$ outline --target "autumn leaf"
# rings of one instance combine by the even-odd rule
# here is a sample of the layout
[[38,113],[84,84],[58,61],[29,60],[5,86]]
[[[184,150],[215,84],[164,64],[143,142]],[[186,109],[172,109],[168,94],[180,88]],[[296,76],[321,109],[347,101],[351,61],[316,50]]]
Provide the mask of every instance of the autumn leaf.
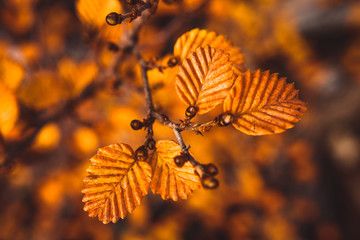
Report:
[[97,154],[90,159],[92,165],[86,170],[89,174],[84,180],[86,186],[82,191],[85,195],[82,200],[85,204],[84,209],[92,217],[98,216],[99,220],[105,224],[111,221],[115,223],[120,218],[124,218],[127,213],[131,213],[140,202],[143,196],[147,194],[151,179],[152,174],[151,169],[148,163],[135,160],[134,153],[131,147],[126,144],[113,144],[99,149]]
[[15,97],[12,91],[10,90],[0,82],[0,131],[2,135],[6,136],[13,128],[17,120],[19,113],[17,102]]
[[8,88],[12,90],[16,90],[22,81],[25,75],[25,72],[21,64],[15,61],[9,57],[7,56],[0,56],[0,81],[5,84]]
[[153,179],[151,183],[150,187],[153,193],[162,195],[161,196],[164,200],[170,198],[176,202],[179,198],[186,199],[187,195],[191,194],[193,190],[196,190],[200,188],[201,184],[199,177],[195,174],[195,170],[190,162],[186,162],[183,167],[177,167],[173,159],[181,153],[181,148],[178,144],[173,141],[169,140],[161,140],[156,143],[156,150],[149,161],[152,167],[153,173]]
[[270,74],[269,71],[262,72],[258,70],[253,73],[249,71],[238,76],[230,93],[224,102],[224,111],[231,113],[234,117],[233,126],[240,131],[249,135],[261,135],[285,132],[285,130],[293,127],[295,122],[298,122],[306,109],[305,103],[298,99],[298,90],[294,90],[294,84],[287,84],[285,78],[278,78],[277,74]]
[[98,69],[95,63],[90,61],[78,63],[75,63],[71,58],[65,58],[58,62],[58,69],[59,77],[63,80],[65,85],[66,85],[67,91],[70,97],[75,97],[79,95],[93,80],[97,75]]
[[103,40],[107,42],[117,43],[122,35],[123,31],[123,26],[111,26],[107,24],[105,20],[107,15],[112,12],[120,13],[122,10],[120,3],[116,0],[78,0],[76,4],[77,15],[82,23],[89,29],[98,31]]
[[232,68],[232,63],[229,59],[229,55],[224,53],[222,50],[217,50],[214,48],[210,48],[208,45],[204,48],[200,47],[194,52],[190,53],[189,58],[185,59],[179,69],[179,73],[175,77],[176,90],[181,100],[189,106],[194,106],[198,108],[198,113],[203,114],[213,109],[217,105],[223,102],[225,98],[228,94],[234,82],[234,74]]
[[120,12],[121,8],[119,1],[115,0],[79,0],[76,2],[76,6],[77,14],[82,23],[93,28],[100,28],[106,24],[106,23],[105,19],[108,14],[112,12]]
[[18,97],[22,103],[31,108],[38,110],[43,110],[49,107],[60,103],[63,98],[64,100],[64,84],[58,80],[58,76],[53,72],[49,70],[40,70],[32,74],[29,78],[32,81],[27,81],[22,84],[17,92]]
[[37,135],[34,141],[32,148],[39,151],[46,151],[54,149],[58,144],[61,137],[61,130],[60,130],[58,125],[54,123],[49,123],[42,128]]
[[222,49],[226,53],[230,54],[230,59],[234,64],[235,72],[244,72],[244,55],[238,47],[234,47],[231,42],[226,39],[223,35],[217,35],[215,32],[211,31],[196,29],[194,29],[182,35],[176,42],[174,46],[174,55],[182,60],[186,59],[190,53],[194,51],[199,47],[204,47],[207,45],[216,49]]

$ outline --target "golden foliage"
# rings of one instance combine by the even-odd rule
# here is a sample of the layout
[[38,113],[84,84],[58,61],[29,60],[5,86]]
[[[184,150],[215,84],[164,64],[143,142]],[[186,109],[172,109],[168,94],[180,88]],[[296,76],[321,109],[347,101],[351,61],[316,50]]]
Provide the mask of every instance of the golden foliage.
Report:
[[4,84],[0,83],[0,131],[2,135],[6,136],[13,128],[17,120],[19,113],[17,102],[15,97],[12,91],[7,88]]
[[299,140],[301,141],[296,141],[290,144],[286,150],[289,159],[293,165],[292,169],[293,177],[298,181],[306,184],[310,184],[316,180],[317,172],[317,168],[313,161],[313,150],[311,144],[305,141]]
[[281,133],[287,129],[292,128],[294,123],[299,121],[301,117],[306,110],[305,104],[298,99],[298,90],[294,90],[294,84],[287,84],[285,78],[278,79],[277,74],[270,74],[269,71],[261,72],[258,70],[252,73],[249,71],[238,76],[230,93],[224,103],[224,111],[230,113],[234,116],[235,120],[233,124],[238,130],[249,135],[260,135],[277,133]]
[[43,48],[42,50],[41,46],[42,45],[36,42],[26,42],[22,44],[21,43],[20,50],[21,51],[25,61],[29,65],[38,63],[40,57],[41,57]]
[[99,142],[98,137],[94,129],[87,127],[79,127],[81,128],[77,128],[73,134],[73,144],[75,148],[76,146],[76,151],[83,154],[93,154],[96,150],[98,146]]
[[161,196],[164,200],[170,198],[176,202],[179,198],[186,199],[187,195],[191,194],[193,190],[199,189],[201,185],[199,177],[195,174],[195,170],[190,162],[186,162],[183,167],[179,168],[174,162],[174,158],[181,154],[181,148],[178,144],[173,141],[169,140],[161,140],[156,143],[156,151],[153,155],[149,160],[152,167],[153,173],[153,178],[150,187],[153,193],[162,195]]
[[95,63],[90,61],[77,64],[72,59],[66,58],[61,60],[58,64],[58,70],[60,78],[63,80],[68,92],[70,97],[74,97],[81,93],[85,87],[89,85],[96,76],[98,72],[98,69]]
[[19,88],[18,92],[18,96],[21,101],[27,106],[38,110],[46,108],[55,104],[59,103],[63,97],[63,85],[57,80],[57,76],[53,72],[45,70],[41,70],[35,73],[31,76],[30,81],[24,82],[24,84]]
[[231,42],[226,39],[223,35],[217,35],[215,32],[211,31],[196,29],[194,29],[182,35],[176,42],[174,48],[174,55],[182,60],[186,59],[190,53],[195,51],[199,47],[204,47],[207,45],[216,49],[222,49],[226,53],[230,54],[230,59],[234,64],[235,70],[236,72],[240,71],[244,71],[244,56],[238,47],[234,47]]
[[10,31],[15,34],[24,34],[28,32],[31,28],[35,22],[36,18],[32,3],[23,1],[4,1],[5,3],[0,10],[0,18],[3,22],[6,28]]
[[92,165],[86,170],[89,174],[84,180],[86,186],[82,191],[85,195],[82,200],[85,204],[84,209],[92,217],[98,216],[99,220],[106,224],[111,221],[115,223],[120,218],[124,218],[127,213],[131,213],[140,202],[143,196],[147,194],[151,179],[152,174],[151,169],[148,163],[137,161],[134,156],[134,152],[130,146],[125,144],[113,144],[99,149],[97,154],[90,159]]
[[[111,10],[126,15],[140,13],[132,9],[140,7],[143,3],[132,6],[126,0],[86,0],[64,1],[5,0],[0,3],[0,128],[5,138],[0,140],[0,213],[0,239],[130,239],[263,239],[309,239],[327,240],[347,238],[357,239],[356,211],[345,211],[351,209],[360,209],[359,146],[359,128],[356,123],[359,119],[360,47],[360,5],[354,1],[328,0],[303,1],[257,0],[250,1],[228,0],[160,0],[156,13],[147,20],[147,10],[136,20],[130,23],[128,19],[118,26],[106,26],[105,17]],[[218,128],[199,136],[194,132],[198,124],[220,125],[222,108],[221,103],[208,113],[192,119],[179,120],[183,115],[185,106],[177,96],[174,79],[182,63],[199,47],[205,48],[206,44],[229,55],[229,61],[233,63],[234,81],[241,74],[233,91],[243,95],[253,87],[265,97],[266,87],[261,93],[260,86],[272,84],[270,80],[263,82],[264,76],[246,83],[243,52],[249,68],[265,67],[281,73],[296,83],[311,104],[311,110],[291,134],[275,134],[259,137],[246,136],[231,128]],[[161,149],[162,141],[157,144],[158,149],[150,152],[146,168],[153,176],[146,184],[155,186],[162,197],[181,200],[174,204],[157,196],[142,201],[121,225],[102,224],[97,218],[90,218],[82,209],[81,192],[89,158],[95,154],[99,144],[125,142],[132,146],[143,145],[146,134],[157,139],[174,139],[173,129],[156,120],[153,126],[134,132],[129,123],[134,119],[144,120],[149,117],[144,97],[141,68],[147,69],[151,94],[155,110],[187,131],[180,131],[186,144],[191,147],[194,158],[201,163],[214,163],[220,170],[216,176],[221,186],[214,191],[194,191],[187,201],[183,201],[176,184],[170,185],[173,178],[177,180],[184,168],[176,169],[173,157],[166,157],[170,148]],[[333,147],[350,156],[353,161],[338,157]],[[252,98],[238,100],[255,105],[256,94]],[[98,187],[93,185],[86,187],[93,190],[108,187],[104,184]],[[193,167],[187,162],[183,168],[190,167],[189,175],[193,176]],[[323,182],[328,182],[333,187],[323,190]],[[8,120],[8,116],[18,112],[16,120]],[[161,176],[154,175],[158,167],[162,167]],[[108,41],[115,43],[121,48],[117,51]],[[134,165],[146,164],[130,158]],[[345,133],[347,141],[343,141],[340,133]],[[101,166],[102,170],[110,172],[108,166]],[[237,117],[246,115],[235,110]],[[11,130],[3,131],[8,122]],[[104,216],[106,207],[105,203],[101,207]],[[192,29],[199,26],[210,30]],[[105,158],[100,152],[95,158]],[[6,95],[17,94],[6,100]],[[156,154],[156,165],[151,161]],[[93,174],[103,179],[102,173]],[[112,221],[111,211],[107,220]],[[337,217],[341,210],[342,220]],[[345,193],[336,197],[336,192]],[[175,66],[174,54],[178,61]],[[94,193],[84,193],[87,197]]]
[[25,75],[25,73],[23,67],[17,62],[10,58],[6,56],[0,56],[0,81],[11,90],[16,90],[22,81]]
[[119,12],[121,11],[121,7],[119,1],[115,0],[78,0],[76,3],[76,8],[77,14],[81,22],[85,25],[94,28],[100,28],[106,24],[105,19],[108,14],[112,12]]
[[232,68],[232,63],[229,59],[229,55],[224,53],[222,50],[216,50],[215,48],[211,48],[207,45],[205,48],[199,47],[196,51],[190,53],[189,58],[185,59],[179,69],[179,74],[177,74],[175,78],[176,90],[181,100],[189,106],[193,106],[198,107],[198,113],[203,114],[213,109],[217,105],[223,102],[233,84],[234,78],[234,74]]
[[56,147],[59,142],[61,135],[60,130],[57,124],[53,123],[49,123],[42,128],[36,137],[33,147],[34,149],[39,150],[50,150]]
[[105,19],[108,14],[112,12],[121,12],[122,8],[118,0],[104,0],[106,1],[98,0],[78,0],[76,4],[76,9],[78,17],[83,24],[89,29],[98,31],[100,36],[106,41],[116,43],[122,35],[123,30],[123,26],[110,26],[106,23]]

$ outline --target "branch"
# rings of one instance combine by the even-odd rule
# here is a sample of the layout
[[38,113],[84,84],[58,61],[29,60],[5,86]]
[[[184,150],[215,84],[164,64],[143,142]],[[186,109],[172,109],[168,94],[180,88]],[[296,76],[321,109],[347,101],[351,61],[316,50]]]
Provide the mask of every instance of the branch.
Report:
[[[189,160],[194,167],[201,178],[206,175],[206,172],[204,166],[198,162],[190,155],[188,150],[191,146],[187,147],[181,135],[181,131],[190,129],[192,130],[197,129],[193,127],[175,123],[169,120],[167,116],[159,113],[155,110],[152,99],[151,91],[149,85],[148,77],[147,73],[148,69],[146,64],[141,64],[144,61],[141,56],[137,50],[135,50],[136,55],[139,60],[141,66],[142,79],[144,90],[146,104],[148,108],[148,113],[150,118],[156,119],[156,120],[172,129],[181,148],[183,153],[189,156]],[[148,127],[148,135],[150,128],[152,132],[152,125],[153,121]],[[212,120],[211,122],[204,124],[207,125],[213,124]]]
[[132,50],[135,46],[137,37],[139,32],[141,28],[144,24],[156,11],[159,1],[160,0],[150,0],[146,1],[146,7],[143,11],[140,17],[139,17],[133,22],[132,26],[127,33],[125,33],[122,37],[119,42],[119,45],[120,49],[125,50]]

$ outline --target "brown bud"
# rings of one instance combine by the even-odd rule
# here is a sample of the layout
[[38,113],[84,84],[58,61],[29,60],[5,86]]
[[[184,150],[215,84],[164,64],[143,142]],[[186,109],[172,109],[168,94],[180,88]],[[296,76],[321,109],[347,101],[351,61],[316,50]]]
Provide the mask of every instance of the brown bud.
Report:
[[204,165],[204,169],[207,175],[208,174],[210,176],[214,176],[218,174],[218,169],[214,164],[210,163],[211,164]]
[[139,161],[144,161],[146,160],[148,156],[148,152],[145,146],[140,146],[135,152],[135,158]]
[[192,118],[196,115],[197,111],[198,113],[198,108],[194,106],[189,106],[186,110],[185,115],[187,116],[185,117]]
[[141,130],[139,129],[143,128],[144,124],[139,120],[135,119],[136,120],[132,120],[130,124],[132,129],[137,130]]
[[202,181],[202,186],[207,189],[214,189],[218,187],[219,183],[217,179],[216,179],[211,176],[207,176],[203,177],[201,181]]
[[179,168],[183,167],[184,164],[189,160],[189,156],[186,154],[180,154],[180,155],[175,157],[174,160],[174,161],[178,168],[179,166]]
[[106,16],[106,20],[107,24],[111,25],[112,26],[116,25],[121,23],[122,19],[121,21],[122,17],[121,19],[121,14],[117,14],[116,12],[113,12],[111,13]]
[[167,63],[167,66],[171,68],[176,66],[178,63],[178,58],[174,57],[173,57],[169,59]]
[[147,148],[150,150],[154,150],[156,146],[156,143],[154,139],[153,138],[149,138],[151,139],[148,139],[147,144]]
[[233,115],[232,115],[228,113],[224,113],[220,115],[219,115],[218,119],[219,123],[218,121],[219,126],[227,126],[232,123],[234,122],[234,118]]

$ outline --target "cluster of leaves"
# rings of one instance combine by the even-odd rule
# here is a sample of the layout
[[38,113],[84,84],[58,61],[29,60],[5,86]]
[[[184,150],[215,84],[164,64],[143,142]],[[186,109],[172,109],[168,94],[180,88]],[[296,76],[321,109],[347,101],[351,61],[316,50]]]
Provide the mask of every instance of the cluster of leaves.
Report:
[[[359,109],[360,55],[359,14],[360,4],[355,1],[322,0],[308,1],[252,0],[248,1],[228,0],[160,0],[155,14],[137,29],[150,12],[145,1],[104,0],[49,1],[42,0],[0,1],[0,177],[0,211],[1,239],[160,239],[315,239],[319,240],[340,239],[359,239],[358,216],[359,198]],[[212,42],[209,46],[230,55],[234,73],[243,77],[243,83],[234,80],[232,88],[238,87],[234,94],[246,95],[246,69],[267,69],[280,73],[277,84],[281,84],[280,76],[288,76],[301,90],[301,97],[312,103],[311,107],[297,127],[285,133],[254,137],[239,133],[229,106],[231,89],[223,101],[205,114],[197,113],[195,117],[188,119],[198,110],[194,105],[183,103],[177,92],[176,75],[180,75],[180,66],[197,48],[180,57],[182,48],[175,54],[173,47],[179,36],[193,28],[211,29],[216,37],[231,39],[235,44],[230,48]],[[134,165],[151,166],[151,180],[149,186],[142,185],[149,193],[121,225],[105,224],[87,216],[81,201],[88,161],[98,148],[123,141],[133,147]],[[191,165],[191,176],[196,176],[200,186],[204,183],[221,183],[215,191],[194,191],[186,201],[163,201],[160,195],[168,192],[151,193],[151,184],[166,178],[169,163],[178,171]],[[155,173],[157,153],[161,139],[169,139],[182,150],[157,169],[163,174]],[[145,65],[155,110],[149,117],[144,101],[142,74]],[[240,130],[254,134],[251,130],[269,132],[269,126],[254,127],[238,116]],[[143,192],[129,183],[136,172],[128,177],[129,188],[116,196],[129,194],[131,202]],[[123,19],[121,25],[111,26],[106,23],[106,16],[112,12]],[[251,121],[264,114],[262,110],[241,115]],[[181,133],[186,144],[184,148],[177,139],[172,128]],[[268,87],[274,84],[268,71],[259,71],[261,76],[269,75]],[[202,172],[210,173],[204,180],[193,172]],[[149,132],[153,120],[154,135],[143,138]],[[133,126],[146,131],[131,132],[130,121]],[[197,90],[197,81],[190,81],[192,89]],[[209,30],[195,30],[200,34],[209,34]],[[139,59],[133,50],[138,50],[144,59]],[[193,77],[193,69],[182,66]],[[192,158],[202,161],[209,164],[196,164]],[[111,184],[98,185],[106,190]],[[246,104],[239,102],[239,109],[243,106],[245,112]],[[213,128],[230,123],[227,128]],[[265,112],[274,113],[271,105]],[[249,71],[250,78],[258,72]],[[185,93],[191,101],[194,95]],[[235,51],[235,46],[242,46],[241,50]],[[185,150],[190,145],[191,155]],[[182,118],[187,107],[189,112]],[[236,53],[242,54],[236,60]]]
[[[176,67],[176,73],[173,77],[175,88],[182,102],[186,104],[185,119],[175,128],[179,132],[189,129],[201,134],[207,132],[213,127],[223,127],[231,124],[240,131],[249,135],[260,135],[280,133],[294,126],[306,110],[305,104],[298,97],[298,90],[294,90],[294,85],[286,83],[285,78],[278,78],[277,74],[271,74],[267,71],[244,71],[244,57],[239,48],[233,46],[224,36],[205,30],[194,29],[182,35],[177,41],[174,47],[174,54],[167,64],[169,68]],[[161,115],[160,120],[155,116],[157,112],[150,106],[150,114],[143,122],[136,120],[132,121],[131,125],[133,129],[138,130],[142,128],[148,129],[148,135],[145,144],[133,151],[131,147],[126,144],[114,144],[99,149],[98,153],[90,160],[92,164],[88,169],[89,174],[85,179],[86,186],[83,191],[85,206],[84,210],[89,212],[89,216],[96,217],[104,223],[115,222],[132,212],[148,192],[149,187],[155,194],[160,194],[163,199],[170,198],[175,201],[181,198],[185,199],[192,191],[200,188],[201,184],[206,188],[214,188],[219,184],[214,177],[217,172],[216,167],[208,168],[196,162],[182,142],[178,144],[170,140],[161,140],[154,144],[152,128],[153,121],[158,120],[165,124],[171,122],[167,116]],[[219,104],[223,104],[223,112],[211,121],[203,124],[192,121],[196,114],[205,114],[211,111]],[[115,13],[110,13],[106,20],[112,25],[111,19]],[[162,67],[160,71],[166,71],[166,67]],[[146,77],[144,84],[148,84]]]

